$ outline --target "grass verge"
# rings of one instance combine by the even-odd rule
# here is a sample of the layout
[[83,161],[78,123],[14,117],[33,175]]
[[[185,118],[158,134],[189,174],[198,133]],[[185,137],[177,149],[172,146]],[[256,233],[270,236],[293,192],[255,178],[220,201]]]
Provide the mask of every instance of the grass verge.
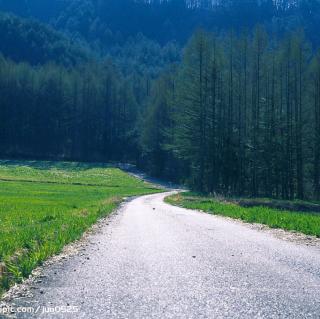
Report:
[[151,185],[135,178],[117,169],[104,166],[75,163],[31,162],[18,162],[0,161],[0,295],[13,284],[28,276],[35,267],[39,265],[49,257],[60,252],[65,245],[80,238],[83,233],[99,219],[107,215],[114,210],[124,197],[160,192]]
[[204,211],[209,213],[242,220],[251,223],[257,223],[266,225],[272,228],[278,228],[290,231],[295,231],[309,235],[320,237],[320,214],[318,213],[296,212],[283,210],[262,206],[246,207],[242,207],[237,204],[212,198],[199,196],[192,193],[187,192],[185,193],[181,193],[167,197],[165,201],[170,204],[190,209],[195,209]]

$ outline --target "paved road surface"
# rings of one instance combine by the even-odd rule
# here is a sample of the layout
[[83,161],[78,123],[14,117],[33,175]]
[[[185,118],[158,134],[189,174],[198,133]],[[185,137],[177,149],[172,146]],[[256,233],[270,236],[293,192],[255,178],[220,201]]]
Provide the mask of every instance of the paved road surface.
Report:
[[86,319],[125,318],[131,319],[156,318],[308,318],[320,318],[320,255],[319,250],[277,239],[269,234],[252,229],[239,223],[202,213],[169,206],[163,203],[164,194],[140,197],[125,205],[120,212],[112,217],[109,224],[104,226],[99,233],[92,236],[84,254],[70,258],[61,265],[54,265],[45,270],[46,279],[39,283],[34,291],[34,297],[14,301],[19,305],[38,306],[77,306],[80,310],[78,314],[33,315],[21,315],[17,318],[82,318]]

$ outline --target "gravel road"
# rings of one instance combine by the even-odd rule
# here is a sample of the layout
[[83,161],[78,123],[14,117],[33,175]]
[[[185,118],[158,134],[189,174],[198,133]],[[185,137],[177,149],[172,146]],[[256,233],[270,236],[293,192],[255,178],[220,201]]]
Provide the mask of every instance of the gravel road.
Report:
[[[170,206],[162,202],[166,194],[157,194],[137,198],[123,206],[98,232],[89,236],[89,241],[82,253],[50,266],[44,270],[43,279],[34,285],[32,292],[33,296],[14,300],[15,307],[26,306],[38,310],[37,314],[16,314],[16,318],[82,318],[86,319],[125,318],[162,318],[320,318],[320,253],[318,248],[301,245],[278,239],[270,234],[253,229],[238,222],[198,212]],[[55,314],[43,313],[57,306]],[[78,312],[58,313],[65,310]]]

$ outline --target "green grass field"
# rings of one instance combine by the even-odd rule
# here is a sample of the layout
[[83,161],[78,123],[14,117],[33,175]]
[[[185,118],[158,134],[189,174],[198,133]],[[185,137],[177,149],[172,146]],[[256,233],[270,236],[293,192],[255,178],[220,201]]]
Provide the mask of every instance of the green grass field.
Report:
[[0,161],[0,294],[14,283],[20,281],[31,273],[33,269],[49,257],[59,252],[68,243],[80,238],[82,234],[100,218],[109,214],[125,197],[150,193],[159,192],[154,187],[125,173],[118,169],[100,165],[93,165],[76,163],[48,162],[22,162]]
[[182,193],[166,198],[166,202],[178,206],[190,209],[195,209],[214,214],[242,220],[251,223],[257,223],[266,225],[272,228],[278,228],[286,230],[295,231],[314,236],[320,237],[320,213],[313,213],[295,212],[282,210],[260,206],[246,208],[233,203],[212,198],[203,197],[190,193]]

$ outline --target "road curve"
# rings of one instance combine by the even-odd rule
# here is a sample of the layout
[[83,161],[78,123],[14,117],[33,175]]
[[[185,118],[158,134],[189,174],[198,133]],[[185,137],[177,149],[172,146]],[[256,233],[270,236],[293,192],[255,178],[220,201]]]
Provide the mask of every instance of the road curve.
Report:
[[320,253],[317,249],[284,241],[231,220],[167,205],[162,201],[166,194],[157,194],[137,198],[123,206],[96,234],[91,235],[90,242],[86,245],[85,252],[66,260],[61,264],[53,265],[44,270],[45,279],[34,286],[32,298],[23,298],[14,301],[17,306],[49,307],[74,306],[79,307],[79,313],[31,314],[17,314],[17,318],[83,318],[87,319],[124,318],[162,318],[320,318]]

